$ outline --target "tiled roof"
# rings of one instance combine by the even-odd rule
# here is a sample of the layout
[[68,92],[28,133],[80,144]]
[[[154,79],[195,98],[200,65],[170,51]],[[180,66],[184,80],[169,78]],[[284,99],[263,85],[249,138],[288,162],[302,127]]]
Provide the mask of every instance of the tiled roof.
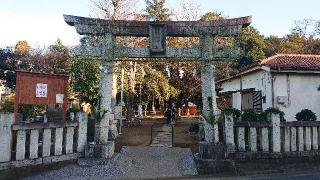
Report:
[[263,60],[260,64],[261,65],[270,67],[272,69],[291,70],[320,70],[320,55],[313,55],[293,54],[278,54]]
[[246,73],[254,71],[258,69],[261,69],[263,65],[264,66],[270,67],[270,69],[279,70],[284,70],[305,71],[320,71],[320,55],[316,55],[296,54],[277,54],[273,56],[272,56],[261,61],[260,63],[256,63],[245,67],[240,69],[238,73],[230,77],[222,79],[218,79],[217,82],[220,83],[230,79],[232,79]]

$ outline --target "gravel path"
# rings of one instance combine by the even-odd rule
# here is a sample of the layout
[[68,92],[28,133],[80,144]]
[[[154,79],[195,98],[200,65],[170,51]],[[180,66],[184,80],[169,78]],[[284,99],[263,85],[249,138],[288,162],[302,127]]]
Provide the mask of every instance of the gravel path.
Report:
[[61,169],[55,170],[26,178],[27,179],[60,179],[58,180],[67,179],[127,179],[158,178],[173,177],[191,175],[197,175],[196,167],[191,150],[187,148],[150,147],[123,147],[120,153],[116,155],[113,159],[104,161],[95,159],[83,159],[79,160],[78,165],[70,165]]

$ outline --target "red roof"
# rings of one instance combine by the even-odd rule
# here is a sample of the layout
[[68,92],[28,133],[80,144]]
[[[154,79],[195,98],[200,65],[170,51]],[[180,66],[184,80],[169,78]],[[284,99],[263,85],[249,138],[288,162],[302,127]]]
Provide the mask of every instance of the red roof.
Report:
[[280,69],[285,70],[283,69],[290,70],[320,70],[320,55],[313,55],[293,54],[278,54],[263,60],[260,64],[261,65],[270,67],[272,69]]

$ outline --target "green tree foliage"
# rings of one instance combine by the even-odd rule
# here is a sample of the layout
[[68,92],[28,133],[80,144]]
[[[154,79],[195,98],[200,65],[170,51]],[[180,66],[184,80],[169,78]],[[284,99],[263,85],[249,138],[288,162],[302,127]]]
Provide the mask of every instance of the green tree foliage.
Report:
[[276,36],[271,35],[270,37],[265,38],[265,46],[264,51],[266,56],[268,57],[276,54],[279,53],[283,52],[285,41],[283,38],[280,38]]
[[319,32],[320,22],[310,19],[299,20],[295,21],[292,30],[291,28],[291,33],[283,37],[279,38],[275,36],[271,36],[265,39],[266,46],[264,50],[266,54],[266,56],[270,56],[279,53],[302,54],[320,54],[320,41],[319,37],[320,33]]
[[49,47],[49,51],[46,55],[48,59],[52,59],[53,62],[52,65],[54,64],[51,71],[55,72],[56,73],[68,73],[70,70],[70,64],[71,56],[68,48],[62,44],[61,40],[59,38],[54,44]]
[[3,48],[5,49],[0,49],[0,80],[2,80],[4,86],[14,89],[15,85],[15,76],[14,69],[15,71],[15,66],[11,64],[8,64],[7,60],[10,59],[14,58],[17,55],[9,48]]
[[306,37],[302,36],[299,34],[295,33],[291,33],[282,38],[279,38],[275,36],[271,36],[265,39],[265,43],[266,45],[264,51],[265,52],[267,57],[270,56],[274,55],[278,53],[297,54],[320,54],[320,39],[312,37]]
[[166,0],[146,0],[147,8],[146,6],[146,11],[151,20],[162,21],[166,21],[170,20],[170,18],[171,14],[169,9],[165,7],[165,4]]
[[76,58],[72,58],[71,69],[70,73],[71,81],[71,87],[72,85],[74,91],[79,99],[81,103],[84,102],[92,104],[97,101],[99,93],[98,91],[100,78],[100,72],[99,68],[100,64],[100,60],[96,59],[90,59],[83,57],[74,57]]
[[157,99],[158,98],[165,100],[169,100],[170,97],[175,96],[179,93],[179,90],[178,90],[169,84],[169,80],[166,75],[165,75],[160,71],[158,71],[154,69],[149,66],[146,66],[145,69],[147,74],[148,75],[144,78],[143,83],[149,92],[154,92],[154,93]]
[[[201,86],[201,82],[200,71],[201,67],[200,63],[194,62],[180,62],[178,63],[174,63],[170,64],[170,72],[171,76],[169,79],[169,83],[177,89],[178,89],[180,93],[178,95],[175,99],[176,101],[175,103],[180,107],[183,105],[187,105],[189,101],[199,105],[201,104],[201,92],[202,94]],[[184,72],[182,79],[179,75],[179,71],[181,68]]]
[[253,63],[256,63],[265,58],[264,50],[265,44],[263,35],[261,35],[259,31],[250,25],[249,27],[243,29],[236,38],[239,45],[243,53],[243,55],[238,62],[238,66],[240,67],[249,65]]
[[304,53],[304,49],[305,39],[304,37],[296,33],[292,33],[294,34],[290,34],[285,37],[285,42],[283,48],[283,53],[291,53],[302,54]]
[[0,70],[1,79],[6,80],[6,86],[13,89],[15,88],[15,70],[23,70],[33,72],[47,73],[60,74],[68,74],[70,67],[70,60],[71,56],[67,47],[63,45],[61,41],[58,40],[46,50],[36,49],[31,49],[27,51],[20,50],[25,48],[18,44],[24,44],[23,41],[19,41],[16,46],[14,52],[10,51],[10,49],[0,50],[0,56],[1,54],[0,61],[0,65],[4,68]]

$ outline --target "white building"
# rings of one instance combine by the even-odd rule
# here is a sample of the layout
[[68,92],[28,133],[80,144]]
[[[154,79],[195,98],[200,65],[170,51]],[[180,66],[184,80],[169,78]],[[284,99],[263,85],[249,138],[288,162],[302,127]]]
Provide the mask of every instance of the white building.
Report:
[[230,103],[232,107],[243,110],[248,109],[254,109],[257,111],[265,110],[270,107],[278,108],[285,113],[285,118],[287,121],[291,121],[295,120],[295,115],[303,109],[309,109],[316,113],[317,117],[320,118],[320,55],[307,55],[285,54],[279,54],[266,59],[265,59],[258,65],[242,71],[236,75],[229,78],[216,81],[221,90],[219,91],[220,95],[229,95],[230,99]]

